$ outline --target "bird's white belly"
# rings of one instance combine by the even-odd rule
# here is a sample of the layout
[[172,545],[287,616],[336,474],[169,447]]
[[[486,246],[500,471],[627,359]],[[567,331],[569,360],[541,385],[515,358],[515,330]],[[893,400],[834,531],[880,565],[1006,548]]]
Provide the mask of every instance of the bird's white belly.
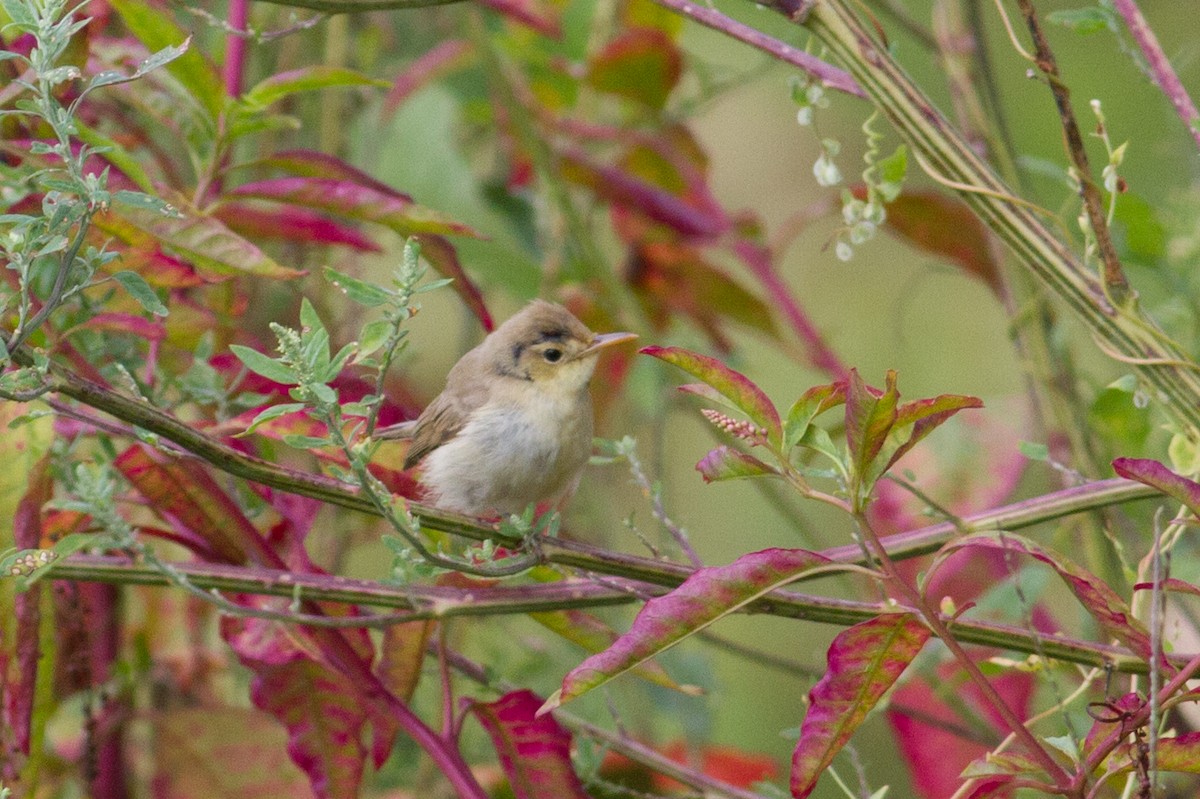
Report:
[[520,410],[507,406],[486,406],[473,414],[470,420],[454,438],[426,456],[423,481],[430,490],[434,504],[445,509],[475,515],[491,512],[520,513],[530,504],[546,499],[555,499],[572,489],[576,479],[590,452],[591,440],[591,408],[587,408],[581,419],[576,405],[574,415],[566,403],[549,400],[534,403]]

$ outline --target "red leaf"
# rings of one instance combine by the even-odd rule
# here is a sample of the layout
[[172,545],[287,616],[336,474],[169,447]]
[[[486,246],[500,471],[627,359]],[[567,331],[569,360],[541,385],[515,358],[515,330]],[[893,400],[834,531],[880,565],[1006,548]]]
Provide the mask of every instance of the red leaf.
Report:
[[532,0],[482,0],[483,5],[550,38],[559,39],[562,35],[561,25],[558,19],[550,14],[557,13],[556,6],[550,4],[540,5]]
[[888,370],[886,377],[886,389],[881,391],[868,386],[863,382],[856,369],[851,369],[847,384],[845,418],[847,443],[856,475],[864,482],[869,478],[871,464],[882,448],[896,421],[899,396],[896,386],[896,372]]
[[684,315],[708,335],[716,348],[724,352],[732,351],[732,345],[722,329],[723,321],[732,321],[756,329],[773,338],[779,338],[769,306],[721,270],[707,262],[696,249],[685,244],[662,241],[641,244],[633,248],[627,271],[627,280],[635,290],[653,325],[660,331],[667,327],[673,315]]
[[907,191],[887,205],[887,228],[916,247],[957,264],[968,274],[982,280],[997,293],[1001,287],[998,268],[992,256],[986,229],[975,214],[962,201],[934,191],[923,190]]
[[744,555],[726,566],[700,568],[669,594],[649,600],[637,615],[629,632],[623,635],[606,651],[588,658],[566,675],[561,689],[543,707],[548,710],[605,683],[773,590],[790,582],[806,572],[829,563],[827,559],[815,553],[796,549],[769,549]]
[[495,328],[493,319],[484,301],[482,293],[475,283],[468,275],[458,259],[456,250],[448,239],[437,235],[422,235],[418,237],[421,247],[421,255],[441,274],[454,280],[451,286],[459,295],[480,321],[485,331],[490,332]]
[[706,483],[724,480],[764,475],[778,475],[777,470],[754,457],[739,450],[725,446],[719,446],[711,451],[696,464],[696,468],[701,474]]
[[581,152],[566,152],[561,155],[561,172],[565,179],[587,188],[603,199],[637,213],[666,226],[685,236],[709,239],[717,237],[729,228],[729,222],[720,208],[710,206],[700,207],[667,190],[646,181],[621,168],[595,164]]
[[778,442],[781,435],[781,423],[777,410],[763,391],[745,376],[731,369],[716,359],[676,347],[649,346],[641,349],[640,353],[661,359],[680,368],[709,385],[745,413],[755,423],[764,428],[772,441]]
[[288,208],[281,210],[256,208],[243,203],[226,203],[215,210],[214,215],[234,231],[249,238],[260,239],[281,239],[289,241],[344,245],[360,251],[380,252],[382,248],[355,228],[340,224],[321,215],[296,208]]
[[203,552],[209,552],[224,562],[241,564],[247,562],[247,554],[263,546],[258,531],[242,512],[237,504],[213,479],[206,470],[192,462],[179,459],[168,459],[145,445],[135,444],[116,457],[114,464],[139,493],[149,501],[150,508],[168,522],[186,540],[190,541]]
[[[1115,591],[1096,576],[1084,570],[1065,558],[1061,557],[1022,537],[1008,533],[981,533],[964,537],[948,543],[939,553],[936,561],[930,568],[931,573],[948,554],[966,547],[981,547],[1028,555],[1050,566],[1064,581],[1087,611],[1098,621],[1107,632],[1117,638],[1134,653],[1148,660],[1152,650],[1148,633],[1125,602]],[[1163,667],[1170,670],[1170,666],[1164,662]]]
[[906,403],[898,409],[895,424],[896,429],[911,424],[912,430],[909,436],[890,456],[882,470],[886,471],[907,452],[935,429],[960,411],[966,409],[983,407],[983,402],[979,398],[962,395],[941,395],[937,397]]
[[244,166],[265,167],[274,168],[294,176],[325,179],[350,183],[370,189],[385,196],[411,203],[413,199],[408,195],[373,177],[369,174],[330,154],[318,151],[303,149],[290,149],[276,152],[264,159],[247,164]]
[[911,613],[895,613],[880,616],[847,629],[835,638],[827,653],[828,670],[809,694],[810,706],[801,728],[800,740],[793,754],[791,782],[792,796],[803,799],[813,791],[819,778],[870,711],[914,659],[930,636],[928,629]]
[[346,180],[315,177],[290,177],[270,179],[244,184],[226,193],[226,197],[259,199],[310,208],[357,221],[382,224],[403,236],[422,234],[448,234],[478,236],[470,227],[430,209],[422,207],[390,190],[381,192],[376,186]]
[[1175,473],[1159,462],[1147,459],[1125,458],[1117,458],[1112,463],[1115,472],[1120,476],[1152,487],[1185,505],[1196,515],[1200,517],[1200,484]]
[[571,735],[549,715],[537,716],[542,701],[532,691],[522,690],[509,693],[492,703],[474,703],[471,708],[491,738],[515,796],[520,799],[587,799],[587,795],[571,764]]
[[362,706],[363,698],[345,676],[313,660],[298,658],[279,664],[254,663],[243,656],[241,661],[256,671],[251,687],[251,698],[256,706],[276,717],[287,728],[289,756],[307,775],[317,797],[337,797],[357,796],[366,754],[361,738],[367,718]]
[[401,104],[414,93],[434,80],[461,68],[470,62],[473,56],[473,47],[468,41],[461,39],[446,39],[414,60],[399,74],[383,101],[383,113],[389,116],[395,113]]
[[64,332],[70,333],[82,329],[110,331],[128,333],[150,341],[161,341],[166,334],[163,323],[158,320],[148,320],[144,317],[132,314],[111,312],[97,314],[76,327]]
[[587,78],[589,85],[601,91],[627,98],[653,109],[661,109],[680,78],[682,71],[682,57],[673,40],[662,31],[648,28],[634,28],[624,32],[610,42],[590,60]]
[[[35,584],[31,590],[13,596],[11,632],[15,643],[5,642],[0,652],[0,697],[0,719],[4,726],[0,733],[0,742],[6,749],[6,757],[30,755],[32,719],[36,696],[38,662],[41,657],[40,609],[42,600],[41,585]],[[42,544],[42,523],[43,507],[53,497],[54,481],[49,469],[51,456],[47,455],[40,458],[29,475],[25,491],[18,501],[12,521],[13,544],[19,549],[41,548]],[[8,769],[0,770],[0,777],[8,776]],[[11,653],[13,660],[12,667],[6,662]]]

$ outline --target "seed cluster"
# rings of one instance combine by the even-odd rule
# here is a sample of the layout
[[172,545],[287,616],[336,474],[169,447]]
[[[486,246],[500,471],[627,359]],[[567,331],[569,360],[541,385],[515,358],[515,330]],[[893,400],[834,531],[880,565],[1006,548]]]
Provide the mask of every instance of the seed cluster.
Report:
[[702,409],[701,413],[714,425],[733,436],[755,443],[761,443],[766,436],[766,430],[748,421],[736,419],[714,409]]

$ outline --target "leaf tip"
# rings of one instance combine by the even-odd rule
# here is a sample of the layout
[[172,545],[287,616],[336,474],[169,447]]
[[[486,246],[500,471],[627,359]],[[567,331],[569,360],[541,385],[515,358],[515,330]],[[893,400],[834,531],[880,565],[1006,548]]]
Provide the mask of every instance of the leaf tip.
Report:
[[562,690],[560,689],[551,694],[547,699],[538,709],[535,713],[535,718],[540,718],[551,712],[561,705],[562,697]]

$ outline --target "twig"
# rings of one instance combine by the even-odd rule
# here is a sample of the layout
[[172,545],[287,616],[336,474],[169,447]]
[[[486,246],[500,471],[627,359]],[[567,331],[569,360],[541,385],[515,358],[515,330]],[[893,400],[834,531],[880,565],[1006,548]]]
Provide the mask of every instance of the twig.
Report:
[[1200,113],[1168,60],[1152,30],[1134,0],[1113,0],[1113,6],[1121,16],[1148,63],[1152,74],[1157,84],[1170,101],[1195,141],[1200,147]]
[[1082,136],[1070,102],[1070,90],[1060,77],[1055,57],[1039,21],[1032,0],[1017,0],[1034,42],[1037,67],[1046,77],[1054,97],[1066,141],[1067,151],[1077,174],[1079,190],[1098,249],[1103,266],[1103,280],[1107,291],[1120,305],[1131,291],[1111,237],[1100,189],[1092,178],[1091,171]]
[[765,52],[779,60],[796,66],[821,81],[824,86],[859,97],[866,97],[865,92],[846,71],[833,66],[801,50],[758,31],[723,14],[712,7],[685,0],[653,0],[658,4],[677,12],[707,27],[716,30]]

